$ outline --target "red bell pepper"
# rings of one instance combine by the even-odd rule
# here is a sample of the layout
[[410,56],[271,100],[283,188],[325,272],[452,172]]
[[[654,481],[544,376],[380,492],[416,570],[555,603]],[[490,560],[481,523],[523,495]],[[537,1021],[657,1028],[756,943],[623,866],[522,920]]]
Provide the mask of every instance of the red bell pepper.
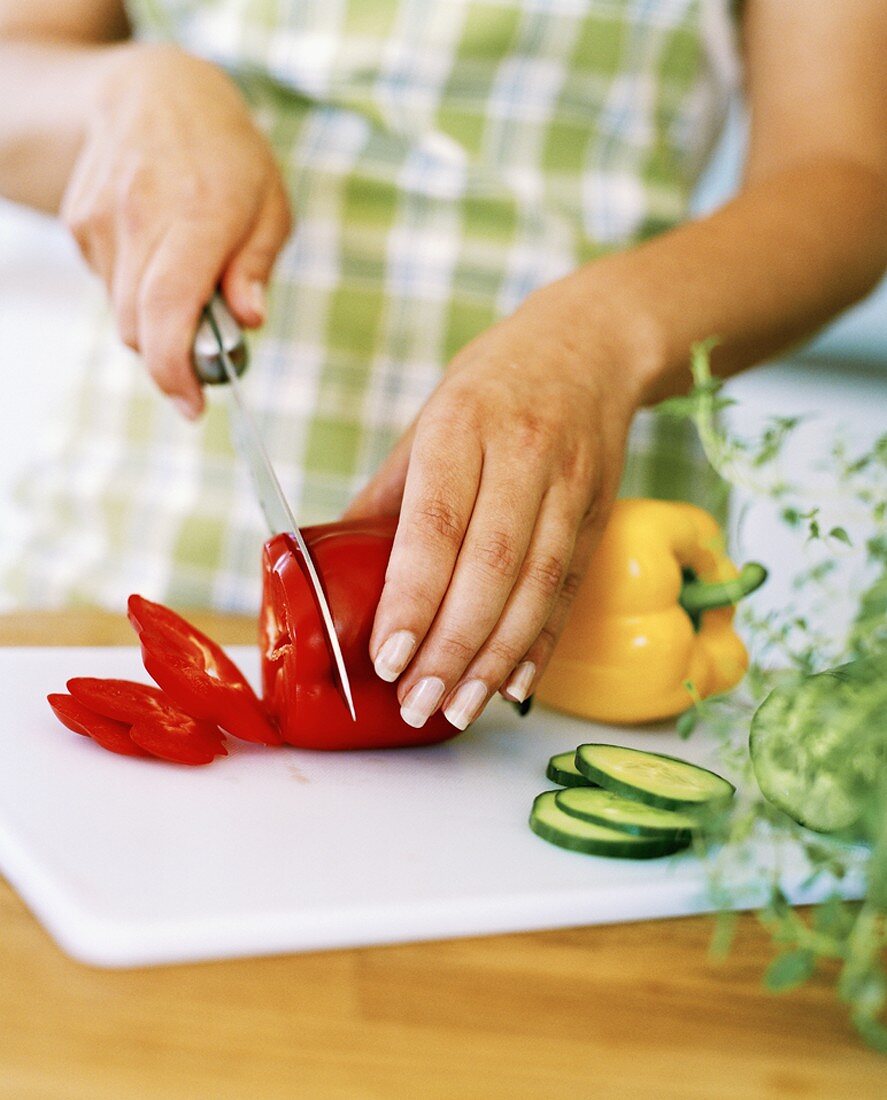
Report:
[[245,678],[221,647],[173,611],[136,595],[129,597],[129,617],[139,636],[145,668],[160,688],[128,681],[80,677],[68,681],[70,695],[58,694],[48,697],[54,712],[68,728],[87,735],[110,750],[127,755],[151,755],[182,763],[201,764],[226,753],[218,727],[241,739],[275,746],[285,741],[297,747],[326,750],[383,748],[438,743],[459,733],[439,712],[418,730],[402,721],[395,686],[376,677],[369,655],[370,635],[393,541],[395,520],[384,519],[324,525],[303,531],[324,585],[349,675],[358,721],[352,721],[341,693],[317,601],[301,554],[288,534],[277,535],[265,544],[263,562],[263,598],[260,625],[263,701],[259,700]]
[[276,535],[265,544],[263,560],[263,598],[260,622],[263,694],[267,711],[276,721],[284,741],[298,747],[327,750],[365,749],[430,744],[451,738],[459,732],[438,712],[419,730],[402,721],[395,685],[382,681],[374,672],[369,653],[369,640],[392,546],[396,520],[386,519],[344,522],[306,528],[303,532],[325,589],[349,675],[358,722],[351,719],[336,679],[335,666],[303,557],[288,534]]
[[249,683],[220,646],[172,610],[137,595],[131,595],[128,602],[129,618],[139,637],[144,665],[149,674],[174,704],[193,718],[209,720],[239,739],[270,745],[280,745],[281,738]]

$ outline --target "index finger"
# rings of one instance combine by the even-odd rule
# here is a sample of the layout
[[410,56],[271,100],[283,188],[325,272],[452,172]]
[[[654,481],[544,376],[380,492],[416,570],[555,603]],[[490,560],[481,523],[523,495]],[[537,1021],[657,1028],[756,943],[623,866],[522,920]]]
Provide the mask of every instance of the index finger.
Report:
[[426,424],[420,420],[411,452],[399,520],[371,638],[370,653],[378,676],[389,682],[398,677],[420,645],[435,618],[449,584],[476,499],[482,467],[482,452],[475,433],[465,425],[434,420]]
[[138,298],[138,343],[148,371],[163,392],[189,407],[195,416],[202,410],[204,402],[200,384],[193,368],[192,345],[202,310],[213,294],[228,255],[235,243],[216,222],[199,221],[190,223],[176,222],[160,241],[145,270]]

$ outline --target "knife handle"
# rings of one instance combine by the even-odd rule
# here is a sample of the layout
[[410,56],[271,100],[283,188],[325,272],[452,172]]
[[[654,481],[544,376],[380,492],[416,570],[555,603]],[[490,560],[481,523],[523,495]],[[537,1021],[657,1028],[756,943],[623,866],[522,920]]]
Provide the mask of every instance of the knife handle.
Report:
[[212,385],[221,384],[227,381],[219,347],[220,340],[239,377],[244,373],[248,365],[248,351],[242,330],[230,312],[221,295],[217,291],[204,309],[195,337],[192,356],[196,374],[201,383]]

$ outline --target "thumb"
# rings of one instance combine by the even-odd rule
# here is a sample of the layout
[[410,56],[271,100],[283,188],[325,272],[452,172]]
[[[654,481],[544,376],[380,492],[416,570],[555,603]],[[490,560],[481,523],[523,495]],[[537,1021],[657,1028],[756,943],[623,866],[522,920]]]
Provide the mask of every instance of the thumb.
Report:
[[275,190],[266,199],[257,218],[248,235],[230,259],[221,280],[221,289],[226,302],[239,323],[247,327],[257,327],[264,323],[266,316],[266,285],[277,257],[292,230],[292,219],[286,197],[283,192]]
[[345,511],[342,519],[364,519],[378,516],[399,515],[416,426],[411,426],[398,442],[395,447],[370,481],[357,495]]

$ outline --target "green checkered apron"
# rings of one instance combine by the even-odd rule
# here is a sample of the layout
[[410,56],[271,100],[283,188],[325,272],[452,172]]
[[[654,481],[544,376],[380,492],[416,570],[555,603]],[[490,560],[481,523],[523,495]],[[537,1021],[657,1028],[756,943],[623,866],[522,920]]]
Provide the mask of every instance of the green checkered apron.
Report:
[[[691,189],[719,131],[736,74],[728,0],[130,0],[131,24],[143,38],[174,41],[222,66],[236,79],[279,158],[299,224],[275,271],[267,325],[252,341],[252,365],[244,383],[285,489],[303,523],[334,518],[377,467],[432,390],[451,355],[483,329],[514,310],[529,292],[583,263],[667,228],[686,216]],[[119,609],[131,590],[177,604],[253,612],[259,599],[259,549],[266,535],[244,468],[231,451],[224,394],[211,393],[208,415],[196,427],[183,423],[153,388],[106,315],[97,320],[94,344],[59,406],[57,441],[24,480],[5,516],[0,588],[7,606],[91,602]],[[687,431],[642,415],[635,424],[623,492],[710,501],[714,483]]]

